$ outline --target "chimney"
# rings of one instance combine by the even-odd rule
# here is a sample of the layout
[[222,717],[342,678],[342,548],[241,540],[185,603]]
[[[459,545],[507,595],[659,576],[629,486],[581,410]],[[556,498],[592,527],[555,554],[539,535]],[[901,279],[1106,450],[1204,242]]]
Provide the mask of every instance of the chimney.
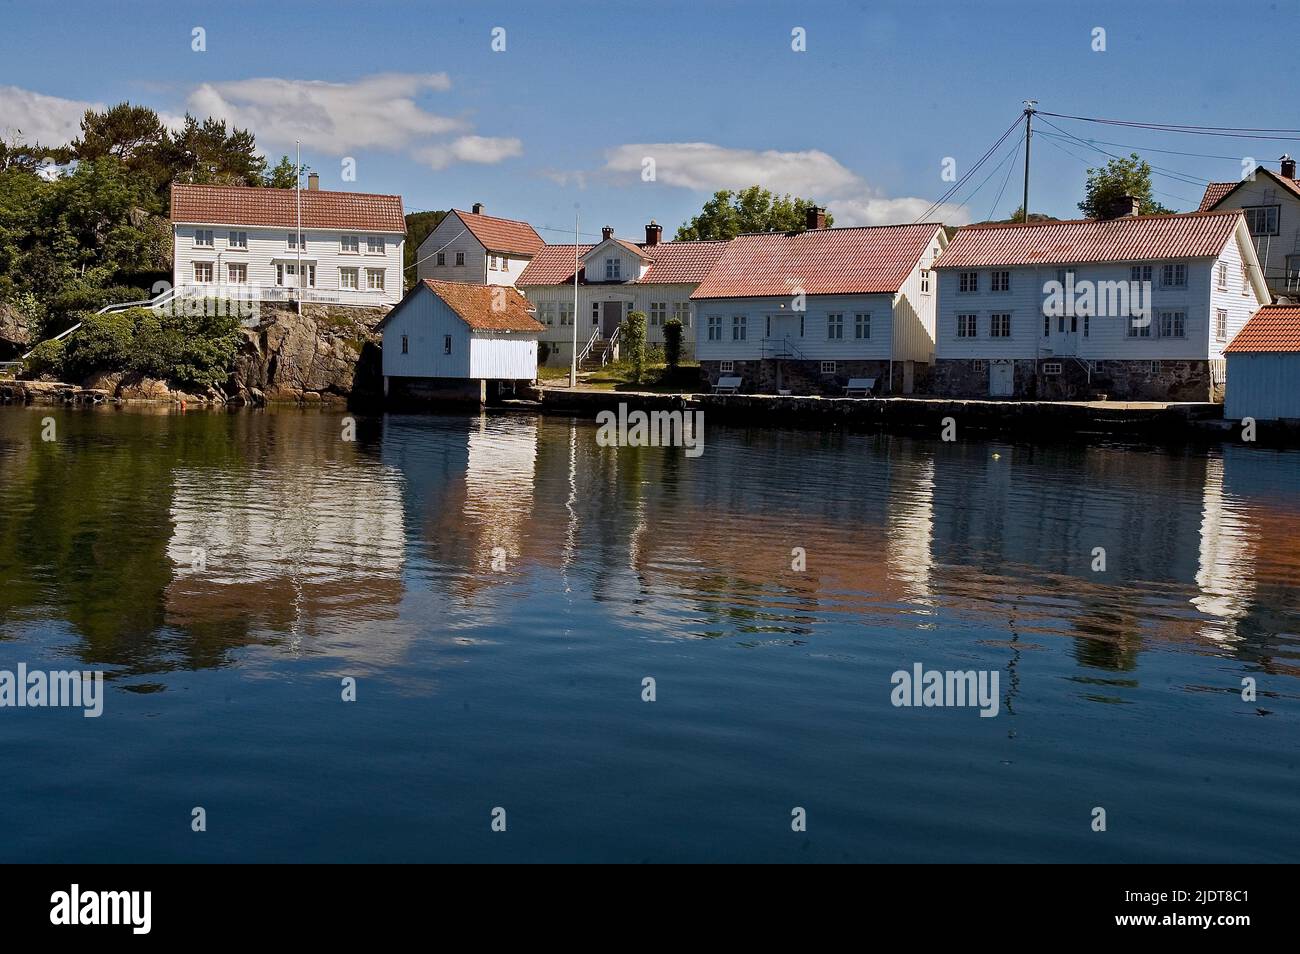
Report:
[[645,228],[645,245],[650,246],[656,246],[660,243],[662,235],[662,226],[658,225],[653,219]]
[[1281,177],[1295,181],[1296,177],[1296,161],[1285,153],[1281,158]]
[[612,227],[607,226],[602,228],[602,240],[608,240],[612,238],[614,231]]
[[308,173],[308,185],[307,187],[309,191],[319,191],[319,175],[315,172]]
[[1112,219],[1118,218],[1138,216],[1140,207],[1140,198],[1130,195],[1122,195],[1113,199],[1108,217]]
[[484,214],[484,204],[480,202],[477,202],[472,205],[472,214],[479,215]]
[[822,229],[826,229],[826,211],[825,207],[809,206],[806,212],[806,226],[808,230]]

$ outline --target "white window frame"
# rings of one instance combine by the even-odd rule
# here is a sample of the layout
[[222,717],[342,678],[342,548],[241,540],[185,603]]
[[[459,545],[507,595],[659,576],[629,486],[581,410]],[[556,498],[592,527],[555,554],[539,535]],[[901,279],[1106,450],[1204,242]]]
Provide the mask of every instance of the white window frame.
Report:
[[1011,337],[1011,324],[1012,316],[1010,312],[996,312],[990,314],[990,338],[996,338],[1007,339]]
[[340,236],[340,254],[352,255],[359,254],[360,250],[360,243],[359,236],[354,234],[345,234]]
[[979,271],[963,271],[959,273],[959,293],[973,294],[979,291]]
[[[382,292],[386,290],[386,269],[380,268],[366,268],[367,291],[373,291]],[[376,285],[375,278],[378,275],[378,282]]]
[[[1009,294],[1011,290],[1010,278],[1011,274],[1010,270],[995,270],[990,273],[990,290],[992,293],[1005,294]],[[999,283],[999,277],[1001,277],[1002,287],[998,287]]]
[[194,235],[194,247],[199,248],[215,248],[215,234],[213,229],[196,229]]
[[930,293],[931,273],[928,268],[922,268],[920,271],[919,285],[920,283],[920,293],[928,295]]
[[[211,284],[214,282],[215,270],[214,263],[210,261],[194,261],[193,266],[194,284]],[[205,277],[200,277],[200,269],[204,270]]]
[[1149,283],[1153,281],[1153,266],[1149,265],[1132,265],[1130,282]]
[[244,250],[248,250],[248,235],[247,231],[237,230],[230,230],[227,237],[228,247],[232,249]]
[[605,277],[606,281],[621,280],[621,267],[622,261],[621,257],[607,257],[605,260]]
[[558,303],[558,322],[560,326],[565,327],[572,326],[574,321],[574,303],[569,301],[562,301]]
[[827,340],[843,340],[843,313],[836,312],[827,314],[827,323],[826,328]]
[[1186,312],[1179,309],[1169,309],[1159,311],[1159,337],[1164,338],[1182,339],[1186,338]]
[[[1275,236],[1280,234],[1280,205],[1261,205],[1242,207],[1251,236]],[[1255,225],[1262,212],[1264,229],[1257,230]]]
[[1161,288],[1179,288],[1187,286],[1187,267],[1185,263],[1179,262],[1163,263],[1161,277]]
[[1063,362],[1044,362],[1042,366],[1042,373],[1046,376],[1051,376],[1060,375],[1063,371]]
[[[300,249],[297,243],[297,231],[288,233],[287,242],[287,246],[289,250],[296,251]],[[305,231],[302,234],[301,251],[307,251],[307,235]]]
[[871,313],[855,313],[855,340],[869,340],[871,337]]
[[649,306],[649,323],[651,327],[662,327],[667,319],[667,302],[651,302]]
[[732,323],[733,341],[747,341],[747,315],[732,315]]
[[959,313],[956,315],[957,325],[957,332],[956,337],[963,339],[973,339],[978,337],[978,315],[974,313]]
[[1227,340],[1227,330],[1229,317],[1227,309],[1216,309],[1216,340],[1222,342]]
[[691,326],[691,310],[689,301],[680,301],[674,303],[673,312],[673,317],[681,322],[682,326],[686,328]]
[[719,372],[722,374],[730,374],[734,372],[735,368],[734,360],[723,360],[719,362]]
[[820,373],[824,375],[831,374],[831,375],[836,374],[837,362],[833,360],[822,360],[820,363]]
[[1217,288],[1221,290],[1227,290],[1228,286],[1228,266],[1226,262],[1219,262],[1216,269],[1217,283]]
[[706,317],[707,341],[721,341],[723,328],[722,323],[722,316],[718,315],[712,315]]
[[[247,284],[248,280],[248,266],[246,262],[227,262],[227,284]],[[242,277],[238,278],[235,277],[236,272],[242,273]]]
[[[357,266],[339,267],[339,288],[345,290],[360,291],[360,272]],[[348,284],[344,277],[350,275],[352,284]]]
[[386,240],[384,236],[368,235],[366,239],[366,255],[382,255],[386,254]]

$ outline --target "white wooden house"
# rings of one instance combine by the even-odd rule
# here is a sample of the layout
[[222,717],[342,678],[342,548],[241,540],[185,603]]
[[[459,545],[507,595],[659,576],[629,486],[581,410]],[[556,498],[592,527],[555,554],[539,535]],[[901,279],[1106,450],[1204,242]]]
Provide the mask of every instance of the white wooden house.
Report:
[[172,183],[171,214],[174,247],[173,284],[178,293],[262,301],[301,301],[364,306],[390,306],[402,298],[405,225],[401,196],[321,191],[314,173],[306,190]]
[[1097,393],[1120,399],[1210,401],[1220,394],[1225,372],[1223,349],[1256,310],[1270,300],[1242,211],[1224,211],[1076,221],[973,225],[958,230],[935,266],[938,277],[939,310],[934,391],[945,396],[1059,399],[1081,399]]
[[909,393],[923,386],[934,358],[935,292],[930,264],[947,245],[944,229],[936,223],[852,228],[824,228],[824,210],[812,209],[808,229],[798,233],[756,233],[735,237],[691,297],[697,314],[696,355],[711,384],[723,377],[741,377],[743,390],[841,394],[852,379],[874,380],[875,393]]
[[1240,209],[1244,212],[1257,256],[1271,292],[1275,298],[1282,296],[1300,300],[1300,180],[1296,179],[1296,161],[1284,155],[1279,174],[1261,166],[1256,168],[1253,175],[1237,182],[1213,182],[1208,184],[1199,211]]
[[1227,388],[1224,411],[1225,418],[1239,420],[1249,417],[1259,421],[1288,420],[1300,421],[1300,305],[1275,305],[1260,308],[1225,349],[1227,364]]
[[664,324],[675,317],[683,323],[682,356],[689,358],[694,350],[694,321],[691,295],[724,250],[726,241],[662,242],[662,227],[653,222],[646,226],[645,242],[638,244],[614,236],[612,227],[603,229],[600,243],[577,245],[547,245],[519,277],[516,285],[529,297],[544,328],[548,364],[570,365],[574,344],[575,297],[574,274],[577,269],[577,344],[579,356],[596,360],[613,357],[616,330],[633,310],[646,315],[646,341],[649,348],[661,348],[664,343]]
[[486,215],[482,203],[474,203],[472,211],[451,210],[420,245],[416,255],[416,270],[418,278],[486,285],[515,285],[520,275],[545,244],[532,226],[525,222]]
[[536,379],[538,341],[542,328],[531,315],[527,300],[512,287],[425,280],[418,282],[379,324],[383,339],[383,369],[385,393],[485,399],[504,382],[529,381]]

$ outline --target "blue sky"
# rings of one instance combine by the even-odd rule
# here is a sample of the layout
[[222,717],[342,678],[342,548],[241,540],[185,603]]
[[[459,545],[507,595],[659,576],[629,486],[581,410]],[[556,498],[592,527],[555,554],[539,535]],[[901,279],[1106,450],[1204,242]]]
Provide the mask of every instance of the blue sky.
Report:
[[[170,115],[213,109],[250,126],[273,159],[302,137],[304,160],[322,174],[322,188],[401,193],[409,210],[487,205],[489,212],[571,231],[577,205],[587,234],[606,224],[631,237],[653,216],[671,233],[716,188],[755,182],[827,202],[843,225],[910,221],[951,185],[940,177],[947,156],[961,175],[1015,118],[1027,96],[1052,112],[1154,122],[1249,127],[1296,127],[1292,47],[1300,29],[1300,3],[1260,4],[1248,24],[1221,2],[1088,3],[995,2],[865,3],[630,3],[235,3],[136,3],[113,8],[91,3],[4,4],[0,44],[0,133],[19,125],[51,142],[72,127],[84,103],[141,102]],[[1243,155],[1271,161],[1300,143],[1168,134],[1052,119],[1060,128],[1118,154],[1138,147],[1150,161],[1196,182],[1157,176],[1158,198],[1175,209],[1195,208],[1204,180],[1238,179]],[[1034,138],[1031,207],[1073,217],[1087,167],[1106,158],[1088,145],[1044,136]],[[955,199],[984,184],[965,206],[943,209],[945,221],[1007,216],[1020,202],[1022,160],[1009,142]],[[344,156],[357,159],[356,183],[339,178]],[[791,50],[792,28],[806,29],[807,52]],[[655,182],[641,181],[642,158],[655,158]],[[194,27],[206,30],[206,52],[191,50]],[[1106,51],[1092,51],[1094,27],[1106,29]],[[505,52],[491,50],[494,27],[505,28]],[[564,231],[542,231],[549,241],[564,241]]]

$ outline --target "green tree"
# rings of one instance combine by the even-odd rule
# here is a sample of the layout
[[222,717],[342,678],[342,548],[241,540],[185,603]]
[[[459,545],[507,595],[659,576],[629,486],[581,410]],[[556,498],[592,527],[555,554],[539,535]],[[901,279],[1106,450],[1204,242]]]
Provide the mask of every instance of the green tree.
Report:
[[[729,239],[741,234],[753,232],[799,232],[806,228],[808,210],[817,204],[812,200],[785,195],[777,196],[770,191],[756,185],[740,191],[720,190],[705,203],[700,214],[678,228],[675,238],[679,240],[712,240]],[[828,213],[825,221],[828,227],[833,224],[833,217]]]
[[1124,196],[1133,196],[1139,200],[1139,214],[1165,214],[1172,211],[1152,199],[1151,166],[1136,153],[1132,153],[1128,158],[1112,158],[1102,167],[1090,168],[1087,173],[1084,199],[1077,206],[1087,218],[1099,219],[1110,217],[1117,201]]
[[682,323],[679,318],[672,318],[664,323],[664,347],[665,361],[670,373],[676,371],[680,363],[683,328]]
[[301,177],[310,170],[306,163],[297,168],[289,156],[283,155],[279,162],[265,174],[262,184],[272,188],[292,189],[298,186]]
[[646,354],[646,315],[642,312],[632,310],[622,324],[619,343],[622,354],[632,367],[632,383],[640,383],[643,377]]
[[267,160],[257,151],[255,137],[250,130],[228,129],[225,121],[209,117],[201,123],[194,117],[187,114],[181,131],[172,137],[175,149],[176,177],[193,184],[258,185],[265,181]]

